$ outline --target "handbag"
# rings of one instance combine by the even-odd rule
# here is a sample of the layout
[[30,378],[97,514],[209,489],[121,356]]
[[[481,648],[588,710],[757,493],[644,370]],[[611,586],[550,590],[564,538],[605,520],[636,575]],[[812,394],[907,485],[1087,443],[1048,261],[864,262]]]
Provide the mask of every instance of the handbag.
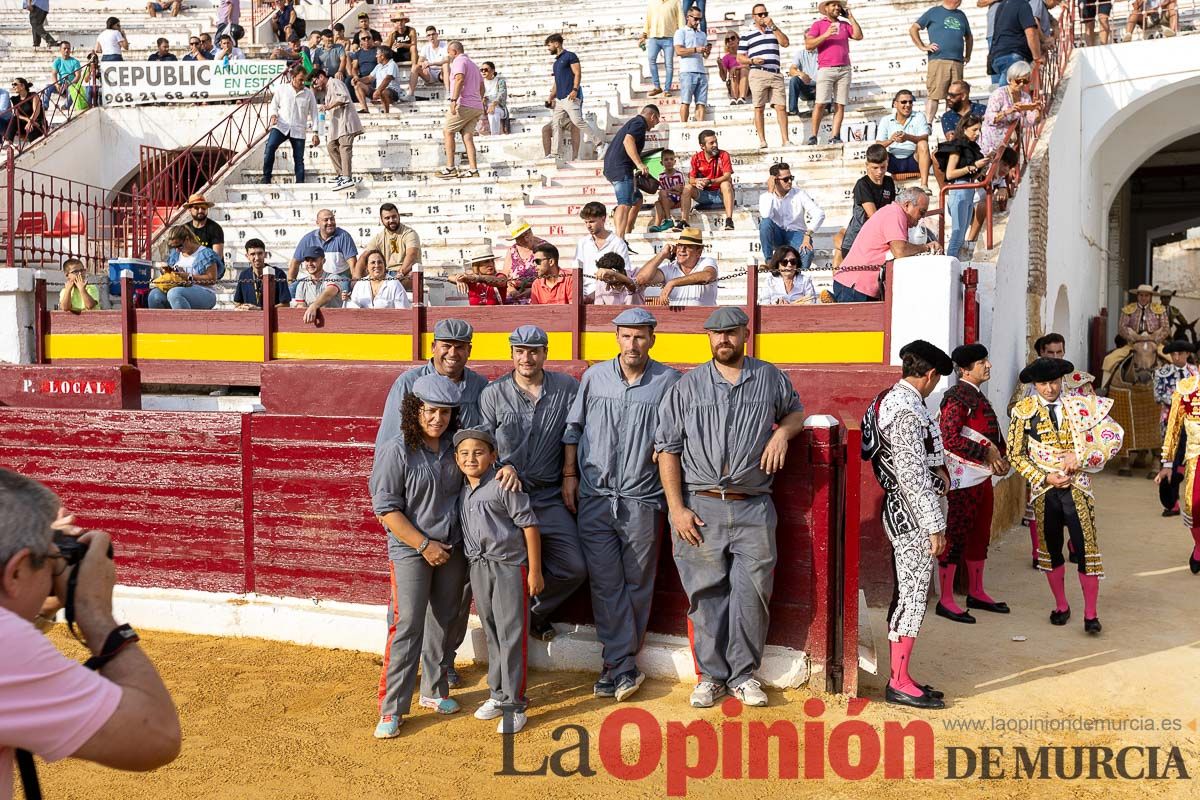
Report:
[[153,279],[150,283],[152,287],[165,293],[171,289],[176,287],[188,285],[189,281],[183,274],[175,271],[164,271],[161,275]]
[[638,172],[635,177],[635,183],[638,190],[644,193],[650,194],[657,193],[660,188],[660,183],[658,179],[646,172]]

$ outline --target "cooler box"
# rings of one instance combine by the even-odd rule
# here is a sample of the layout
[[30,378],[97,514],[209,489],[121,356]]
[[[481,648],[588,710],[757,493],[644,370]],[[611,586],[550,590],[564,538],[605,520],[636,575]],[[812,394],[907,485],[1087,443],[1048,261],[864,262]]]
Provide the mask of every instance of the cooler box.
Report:
[[132,273],[134,289],[148,290],[152,274],[152,262],[143,259],[127,258],[119,258],[108,260],[109,293],[111,297],[119,297],[121,293],[121,275],[124,270],[128,270]]

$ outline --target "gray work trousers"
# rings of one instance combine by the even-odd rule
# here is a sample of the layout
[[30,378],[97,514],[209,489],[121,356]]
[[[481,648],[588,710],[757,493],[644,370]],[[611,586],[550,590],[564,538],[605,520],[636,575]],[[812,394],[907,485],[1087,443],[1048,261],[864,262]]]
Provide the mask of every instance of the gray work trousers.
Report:
[[689,635],[699,678],[734,688],[751,678],[762,662],[769,623],[769,608],[777,553],[775,536],[777,515],[769,494],[733,502],[689,493],[685,499],[686,504],[706,524],[698,529],[704,541],[695,547],[673,533],[673,553],[681,581],[689,600]]
[[537,518],[541,541],[542,569],[545,589],[532,601],[531,614],[542,621],[548,621],[553,614],[587,578],[587,568],[581,548],[576,518],[567,509],[562,499],[560,487],[548,487],[529,491],[532,508]]
[[663,514],[650,505],[620,498],[588,497],[579,499],[579,534],[588,572],[595,625],[603,650],[603,672],[615,677],[637,669],[636,657],[644,639],[652,601]]
[[470,579],[479,618],[487,640],[488,666],[488,682],[490,698],[500,703],[505,710],[525,711],[527,703],[525,694],[527,667],[527,636],[529,616],[529,599],[527,585],[527,567],[507,564],[476,557],[469,565]]
[[388,636],[383,655],[383,664],[379,690],[380,716],[402,716],[409,711],[419,663],[421,668],[421,696],[443,698],[449,694],[443,661],[450,644],[451,627],[459,610],[464,585],[467,581],[467,563],[460,547],[455,547],[448,562],[435,568],[414,550],[401,559],[390,561],[391,591],[388,614]]

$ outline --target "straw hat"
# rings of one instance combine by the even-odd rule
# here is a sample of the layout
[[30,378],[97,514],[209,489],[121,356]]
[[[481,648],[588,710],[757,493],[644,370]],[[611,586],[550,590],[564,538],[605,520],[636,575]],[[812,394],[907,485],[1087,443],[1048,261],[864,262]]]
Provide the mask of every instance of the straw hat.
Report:
[[692,227],[685,227],[679,234],[675,244],[695,245],[700,246],[704,246],[703,234],[700,229]]
[[206,200],[205,196],[201,193],[195,193],[189,196],[185,204],[185,207],[191,207],[196,206],[206,208],[212,208],[215,204]]
[[512,222],[508,238],[511,240],[515,240],[532,228],[529,222],[523,218],[518,218]]
[[482,262],[495,260],[494,252],[490,244],[486,243],[473,247],[468,255],[467,263],[471,265]]

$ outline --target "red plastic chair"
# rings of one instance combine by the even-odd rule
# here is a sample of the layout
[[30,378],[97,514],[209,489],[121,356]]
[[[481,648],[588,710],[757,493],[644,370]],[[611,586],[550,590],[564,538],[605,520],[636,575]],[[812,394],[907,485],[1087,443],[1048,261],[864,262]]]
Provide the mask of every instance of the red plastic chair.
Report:
[[60,211],[56,213],[53,228],[44,234],[49,237],[65,237],[75,235],[83,235],[87,233],[87,224],[83,213],[72,211]]
[[14,236],[31,236],[45,233],[47,229],[47,218],[45,212],[21,212],[19,216]]

